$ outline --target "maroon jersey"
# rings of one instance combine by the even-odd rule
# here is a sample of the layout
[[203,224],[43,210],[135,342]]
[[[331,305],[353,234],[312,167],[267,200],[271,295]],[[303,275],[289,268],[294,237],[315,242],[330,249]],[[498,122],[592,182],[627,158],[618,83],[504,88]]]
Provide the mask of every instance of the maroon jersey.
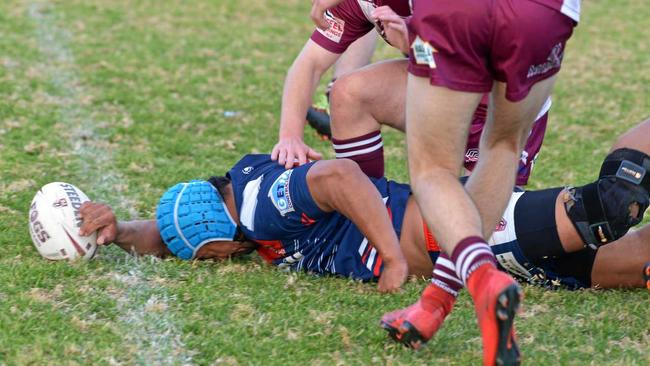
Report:
[[333,53],[343,53],[348,47],[353,42],[366,34],[374,28],[378,31],[381,36],[386,40],[383,26],[380,21],[376,22],[372,20],[371,14],[374,9],[381,6],[389,6],[394,12],[403,17],[407,17],[411,15],[410,0],[344,0],[343,2],[326,12],[325,16],[330,26],[330,29],[324,31],[319,29],[315,30],[311,37],[312,40],[322,47]]
[[581,4],[581,0],[530,0],[558,11],[574,20],[574,21],[578,22],[580,17]]

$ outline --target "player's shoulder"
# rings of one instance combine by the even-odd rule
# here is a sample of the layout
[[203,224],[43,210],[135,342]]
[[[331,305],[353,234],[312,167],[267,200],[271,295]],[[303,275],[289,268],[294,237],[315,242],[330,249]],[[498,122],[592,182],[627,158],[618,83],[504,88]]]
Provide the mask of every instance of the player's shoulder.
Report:
[[275,169],[281,170],[284,168],[277,163],[278,162],[272,160],[270,154],[247,154],[240,159],[228,172],[228,176],[232,179],[238,177],[250,177],[259,175]]

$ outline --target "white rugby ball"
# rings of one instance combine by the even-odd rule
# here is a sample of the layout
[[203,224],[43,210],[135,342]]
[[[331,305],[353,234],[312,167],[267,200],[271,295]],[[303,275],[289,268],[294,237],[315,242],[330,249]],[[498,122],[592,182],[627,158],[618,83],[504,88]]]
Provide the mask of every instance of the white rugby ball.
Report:
[[84,193],[72,184],[61,182],[55,182],[44,185],[36,194],[29,209],[29,229],[32,240],[38,251],[44,257],[51,260],[73,260],[81,258],[88,259],[92,258],[97,250],[96,233],[86,236],[79,236],[78,232],[82,222],[79,212],[80,206],[89,199]]

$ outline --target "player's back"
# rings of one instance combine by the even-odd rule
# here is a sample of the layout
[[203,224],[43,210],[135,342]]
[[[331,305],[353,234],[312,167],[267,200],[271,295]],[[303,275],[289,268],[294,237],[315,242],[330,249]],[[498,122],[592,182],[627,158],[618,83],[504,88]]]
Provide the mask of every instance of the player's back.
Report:
[[[260,244],[259,253],[264,259],[276,265],[296,270],[327,274],[339,274],[369,281],[380,274],[382,262],[375,249],[351,221],[337,212],[324,212],[315,203],[309,191],[306,176],[313,163],[287,170],[270,159],[270,155],[247,155],[227,173],[232,182],[236,205],[240,218],[241,228],[247,238]],[[406,204],[410,191],[408,186],[383,179],[373,180],[374,185],[382,195],[392,216],[394,228],[399,234]]]

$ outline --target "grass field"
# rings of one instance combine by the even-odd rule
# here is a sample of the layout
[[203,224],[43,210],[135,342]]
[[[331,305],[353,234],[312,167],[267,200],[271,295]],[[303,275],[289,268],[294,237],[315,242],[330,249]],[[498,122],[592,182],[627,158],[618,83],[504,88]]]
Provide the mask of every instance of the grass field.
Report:
[[[429,345],[417,353],[390,343],[376,323],[383,312],[412,303],[426,283],[413,280],[401,294],[379,295],[372,284],[278,272],[255,258],[220,263],[132,258],[115,248],[103,248],[94,261],[75,263],[45,262],[32,247],[27,228],[28,204],[40,185],[59,180],[76,184],[92,198],[112,204],[122,218],[150,218],[164,189],[179,181],[224,172],[245,153],[270,151],[276,141],[280,95],[285,72],[313,28],[307,16],[310,2],[302,0],[129,1],[125,0],[5,0],[0,3],[0,341],[0,364],[99,364],[179,364],[479,364],[481,357],[480,339],[469,297],[464,292],[445,326]],[[602,159],[617,135],[648,116],[650,109],[650,8],[645,0],[585,0],[583,19],[570,43],[556,92],[547,139],[533,176],[532,188],[585,183],[593,179]],[[650,305],[648,291],[548,291],[527,286],[525,309],[517,323],[520,342],[527,364],[650,365]],[[403,135],[385,130],[388,175],[395,180],[407,181]],[[306,141],[331,157],[328,145],[309,133]],[[396,53],[382,45],[376,58],[395,57]]]

